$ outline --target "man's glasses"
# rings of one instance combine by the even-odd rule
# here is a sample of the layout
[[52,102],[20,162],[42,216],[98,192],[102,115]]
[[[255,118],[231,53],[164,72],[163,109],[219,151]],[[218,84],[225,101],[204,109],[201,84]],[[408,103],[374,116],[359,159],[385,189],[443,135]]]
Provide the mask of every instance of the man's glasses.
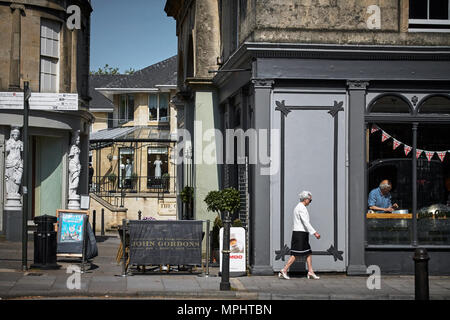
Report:
[[312,202],[312,198],[309,198],[310,204]]

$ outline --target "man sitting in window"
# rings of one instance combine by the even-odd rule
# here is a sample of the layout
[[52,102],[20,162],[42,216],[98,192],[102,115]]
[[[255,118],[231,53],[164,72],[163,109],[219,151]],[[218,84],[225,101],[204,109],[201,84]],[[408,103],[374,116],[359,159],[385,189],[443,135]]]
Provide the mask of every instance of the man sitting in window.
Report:
[[368,203],[369,209],[378,212],[388,212],[392,213],[392,212],[399,207],[396,203],[392,204],[390,192],[392,188],[392,183],[388,180],[382,180],[378,188],[373,189],[369,194],[368,199]]

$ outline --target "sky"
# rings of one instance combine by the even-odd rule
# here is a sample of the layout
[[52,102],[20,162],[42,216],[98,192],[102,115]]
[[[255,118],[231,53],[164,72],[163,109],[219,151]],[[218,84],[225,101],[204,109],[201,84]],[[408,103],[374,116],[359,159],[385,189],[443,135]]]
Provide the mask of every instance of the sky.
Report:
[[95,71],[107,64],[111,67],[118,67],[120,74],[131,68],[138,70],[168,58],[177,54],[176,22],[172,17],[168,17],[164,11],[166,0],[91,0],[93,10],[91,17],[90,70]]

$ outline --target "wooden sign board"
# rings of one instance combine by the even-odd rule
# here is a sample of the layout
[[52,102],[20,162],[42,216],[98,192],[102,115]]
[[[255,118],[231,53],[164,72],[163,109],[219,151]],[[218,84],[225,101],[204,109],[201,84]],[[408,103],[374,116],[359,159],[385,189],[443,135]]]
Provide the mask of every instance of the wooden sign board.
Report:
[[57,257],[83,257],[84,255],[87,232],[86,232],[88,221],[89,211],[81,210],[63,210],[59,209],[57,212],[58,223],[57,221]]

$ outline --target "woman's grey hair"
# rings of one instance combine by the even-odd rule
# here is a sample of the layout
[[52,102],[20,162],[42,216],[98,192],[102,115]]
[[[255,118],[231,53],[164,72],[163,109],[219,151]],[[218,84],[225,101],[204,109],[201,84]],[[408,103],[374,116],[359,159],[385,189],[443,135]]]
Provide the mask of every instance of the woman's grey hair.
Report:
[[299,198],[300,202],[301,202],[312,197],[312,196],[311,192],[307,191],[303,191],[299,194]]

